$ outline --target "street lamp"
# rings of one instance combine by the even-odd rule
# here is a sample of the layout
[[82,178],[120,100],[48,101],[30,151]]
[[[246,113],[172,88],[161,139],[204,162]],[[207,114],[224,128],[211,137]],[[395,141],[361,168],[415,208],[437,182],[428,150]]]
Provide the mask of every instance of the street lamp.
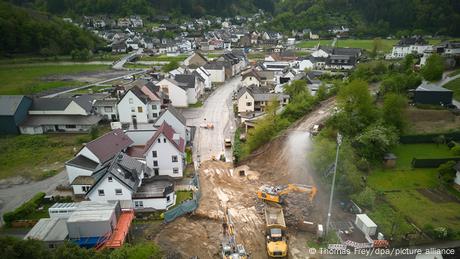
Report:
[[338,158],[339,152],[339,148],[342,142],[342,135],[339,133],[337,133],[337,142],[336,155],[334,169],[332,184],[328,210],[326,228],[326,235],[329,231],[330,219],[331,215],[332,203],[333,199],[333,195],[334,191],[336,174],[337,170]]

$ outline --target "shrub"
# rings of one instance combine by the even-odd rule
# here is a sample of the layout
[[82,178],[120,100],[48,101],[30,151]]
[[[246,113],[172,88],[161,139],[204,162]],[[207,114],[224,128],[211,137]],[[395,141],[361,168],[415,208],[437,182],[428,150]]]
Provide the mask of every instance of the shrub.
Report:
[[441,164],[438,168],[438,176],[441,181],[446,184],[450,184],[453,183],[455,176],[456,171],[455,171],[454,167],[456,164],[456,162],[454,161],[448,161],[448,162]]
[[355,196],[355,200],[359,205],[368,209],[372,209],[374,205],[375,201],[375,200],[377,196],[376,192],[372,189],[368,187],[367,186],[364,190],[356,195]]
[[457,145],[451,148],[451,149],[454,155],[458,156],[459,154],[460,156],[460,145]]
[[16,220],[25,219],[25,217],[31,213],[33,213],[35,209],[39,206],[46,194],[42,192],[39,192],[33,197],[28,201],[13,211],[5,213],[3,216],[3,219],[7,225]]

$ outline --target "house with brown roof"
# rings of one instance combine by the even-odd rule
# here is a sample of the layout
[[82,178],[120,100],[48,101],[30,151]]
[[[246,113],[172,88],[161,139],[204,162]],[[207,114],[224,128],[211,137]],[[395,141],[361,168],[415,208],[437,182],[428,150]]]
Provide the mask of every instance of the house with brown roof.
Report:
[[183,62],[184,65],[188,67],[195,68],[205,65],[208,61],[206,57],[204,56],[199,52],[194,52],[194,53],[187,57]]
[[176,178],[180,178],[183,177],[183,172],[185,168],[185,141],[167,122],[163,122],[156,133],[153,136],[146,144],[143,151],[147,167],[151,169],[153,176],[168,176]]
[[248,86],[252,85],[261,86],[262,82],[261,76],[257,73],[259,72],[253,69],[249,69],[251,70],[242,73],[242,80],[241,78],[242,85],[247,87]]
[[110,160],[117,154],[122,151],[125,151],[134,142],[120,129],[116,129],[84,145],[72,160],[67,161],[65,165],[69,181],[74,190],[74,194],[85,194],[94,183],[94,179],[91,177],[96,170]]

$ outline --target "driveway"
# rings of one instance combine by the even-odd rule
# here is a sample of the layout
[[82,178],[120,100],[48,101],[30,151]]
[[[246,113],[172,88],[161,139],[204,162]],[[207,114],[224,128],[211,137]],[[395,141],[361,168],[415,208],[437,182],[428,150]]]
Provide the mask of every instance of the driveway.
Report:
[[0,218],[1,216],[0,225],[4,224],[3,223],[3,213],[11,211],[15,209],[33,197],[36,193],[40,192],[44,192],[48,194],[53,193],[56,187],[61,184],[66,184],[68,180],[66,172],[62,170],[62,172],[52,177],[40,181],[17,185],[7,186],[9,187],[0,189]]
[[[182,110],[183,114],[187,119],[187,124],[190,126],[195,126],[196,128],[193,150],[194,156],[194,161],[204,161],[209,160],[214,156],[218,159],[221,154],[225,154],[227,161],[232,161],[232,154],[231,149],[225,149],[224,144],[224,138],[233,138],[233,134],[236,128],[235,120],[233,111],[232,98],[233,92],[236,91],[238,85],[241,81],[241,77],[237,76],[227,81],[216,89],[207,99],[204,103],[202,107]],[[207,129],[199,127],[207,123],[211,123],[214,125],[214,129]]]

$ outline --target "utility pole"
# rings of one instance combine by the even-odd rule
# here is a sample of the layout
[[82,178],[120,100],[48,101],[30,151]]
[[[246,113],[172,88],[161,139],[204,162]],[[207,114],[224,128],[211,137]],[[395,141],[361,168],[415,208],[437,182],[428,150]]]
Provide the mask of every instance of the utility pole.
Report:
[[339,148],[342,142],[342,135],[339,133],[337,133],[337,142],[336,155],[334,169],[332,184],[328,210],[326,226],[326,234],[330,233],[329,232],[330,220],[331,216],[331,212],[333,199],[333,195],[334,191],[335,183],[337,168],[339,152]]

